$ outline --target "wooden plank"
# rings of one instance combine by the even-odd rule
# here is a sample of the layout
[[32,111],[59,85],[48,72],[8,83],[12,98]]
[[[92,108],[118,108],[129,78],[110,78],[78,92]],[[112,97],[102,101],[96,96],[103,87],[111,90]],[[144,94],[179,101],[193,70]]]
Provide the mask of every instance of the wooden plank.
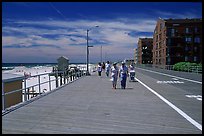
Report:
[[189,133],[198,134],[202,133],[176,112],[159,99],[140,84],[137,82],[127,82],[127,89],[123,90],[119,88],[120,84],[118,80],[118,89],[114,90],[112,88],[111,81],[104,76],[100,77],[96,75],[84,77],[53,92],[33,102],[3,116],[2,119],[2,133],[58,133],[67,134],[72,133],[76,134],[81,133],[117,133],[156,134],[185,134]]

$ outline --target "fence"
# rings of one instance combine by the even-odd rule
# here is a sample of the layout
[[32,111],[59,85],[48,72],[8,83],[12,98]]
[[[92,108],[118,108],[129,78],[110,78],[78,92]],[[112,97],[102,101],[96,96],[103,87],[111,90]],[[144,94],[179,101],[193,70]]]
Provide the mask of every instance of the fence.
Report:
[[[14,109],[38,96],[51,91],[56,88],[60,87],[73,81],[83,76],[87,75],[86,71],[84,70],[71,70],[67,71],[57,71],[49,73],[40,74],[33,76],[24,76],[23,79],[23,85],[22,89],[14,90],[7,92],[4,91],[4,84],[8,81],[6,80],[2,80],[2,114],[13,109]],[[6,104],[6,96],[12,94],[16,93],[17,92],[22,92],[22,102],[12,106],[6,108],[5,106]],[[26,84],[29,79],[35,77],[37,77],[39,83],[29,86]],[[43,76],[47,76],[49,81],[41,82],[41,78]],[[42,90],[42,88],[41,88],[43,84],[48,84],[48,90]],[[52,88],[52,83],[53,85],[55,81],[55,87]],[[16,79],[11,80],[10,78],[9,81],[15,81]],[[54,79],[51,79],[51,77],[54,77]]]
[[[158,68],[170,70],[174,70],[173,65],[160,65],[146,64],[136,64],[136,66],[143,67],[147,67]],[[187,66],[185,69],[185,71],[181,70],[177,70],[180,71],[187,72],[198,73],[202,73],[202,66]]]

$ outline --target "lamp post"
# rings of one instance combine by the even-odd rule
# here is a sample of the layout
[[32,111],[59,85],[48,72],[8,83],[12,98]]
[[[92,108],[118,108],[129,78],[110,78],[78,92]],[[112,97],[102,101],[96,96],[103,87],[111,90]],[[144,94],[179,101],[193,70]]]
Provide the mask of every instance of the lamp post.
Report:
[[[88,29],[87,30],[87,75],[90,75],[89,70],[89,47],[93,47],[94,46],[89,46],[88,39],[89,41],[88,34],[91,29],[92,28],[94,28],[92,27]],[[96,27],[100,27],[96,25],[97,26],[93,26]]]
[[101,47],[101,57],[100,55],[101,59],[101,64],[102,62],[102,44]]

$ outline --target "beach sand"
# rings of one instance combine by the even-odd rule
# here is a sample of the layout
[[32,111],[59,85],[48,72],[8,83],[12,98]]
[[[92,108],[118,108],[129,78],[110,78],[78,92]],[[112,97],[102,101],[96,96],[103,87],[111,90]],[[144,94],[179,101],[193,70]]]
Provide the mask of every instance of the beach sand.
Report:
[[[12,70],[3,71],[2,73],[7,73],[16,74],[24,76],[24,75],[28,75],[28,78],[26,80],[26,88],[31,88],[28,90],[33,91],[36,93],[39,93],[39,86],[36,86],[32,88],[33,85],[37,85],[39,82],[38,76],[35,75],[37,75],[47,73],[51,73],[52,71],[52,67],[42,66],[33,67],[29,68],[22,66],[18,67],[16,67]],[[41,89],[40,90],[45,92],[49,91],[49,85],[50,84],[46,83],[40,86]],[[48,74],[40,76],[40,83],[45,82],[49,80]],[[51,89],[57,88],[56,87],[56,86],[55,82],[52,82],[51,85]],[[25,86],[25,84],[23,81],[22,83],[22,87],[24,90]],[[50,79],[51,80],[55,79],[55,77],[53,76],[51,76]],[[23,100],[24,102],[24,98],[22,95]]]
[[[40,66],[32,67],[28,68],[23,66],[18,66],[20,67],[16,67],[12,70],[1,71],[3,72],[1,73],[7,73],[16,74],[24,76],[26,75],[29,77],[26,79],[26,88],[29,88],[29,91],[34,91],[35,93],[39,93],[39,85],[37,85],[39,82],[39,79],[37,75],[46,73],[51,73],[53,68],[52,66]],[[40,84],[41,92],[45,92],[50,91],[49,84],[50,83]],[[40,81],[41,83],[44,82],[49,81],[49,77],[48,74],[44,75],[41,75],[40,77]],[[95,65],[90,64],[89,67],[90,74],[91,73],[93,73],[96,69]],[[75,65],[82,70],[86,70],[86,65],[82,64],[78,64],[80,65]],[[52,81],[51,84],[51,90],[55,89],[56,87],[56,81]],[[50,80],[55,80],[55,78],[54,76],[50,76]],[[22,84],[22,88],[25,88],[25,84],[23,81]],[[35,85],[36,85],[38,86],[33,87],[31,87]],[[23,102],[24,100],[24,96],[22,96],[23,98]]]

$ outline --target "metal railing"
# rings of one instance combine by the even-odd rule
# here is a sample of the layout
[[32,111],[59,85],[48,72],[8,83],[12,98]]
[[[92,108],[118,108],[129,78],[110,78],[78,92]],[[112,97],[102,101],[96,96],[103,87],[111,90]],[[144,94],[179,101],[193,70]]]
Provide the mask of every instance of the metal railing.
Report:
[[[83,76],[87,75],[86,70],[76,70],[78,71],[72,70],[68,70],[70,71],[57,71],[49,73],[45,73],[32,76],[24,76],[22,79],[22,89],[14,90],[7,92],[5,92],[5,90],[4,86],[7,81],[8,80],[2,80],[2,114],[7,111],[12,110],[12,108],[15,108],[24,103],[32,99],[45,93],[49,92],[53,90],[76,80]],[[22,102],[16,104],[8,107],[6,105],[6,96],[16,93],[16,92],[20,92],[22,93],[21,98],[22,96]],[[29,86],[27,85],[27,81],[31,78],[36,78],[37,76],[38,82],[39,83]],[[44,84],[48,84],[48,90],[42,90],[41,86]],[[48,75],[48,80],[44,82],[41,81],[41,77],[46,75],[47,77]],[[56,87],[53,88],[51,87],[53,82],[55,82]],[[9,79],[9,83],[11,81],[16,81],[20,79],[12,79],[14,80]],[[53,75],[55,79],[51,79],[51,78]]]
[[[136,64],[136,66],[143,67],[147,67],[158,68],[170,70],[174,70],[175,71],[173,67],[173,65],[160,65],[146,64]],[[202,73],[202,66],[187,66],[186,65],[185,70],[176,70],[178,71],[187,72],[198,73]]]

